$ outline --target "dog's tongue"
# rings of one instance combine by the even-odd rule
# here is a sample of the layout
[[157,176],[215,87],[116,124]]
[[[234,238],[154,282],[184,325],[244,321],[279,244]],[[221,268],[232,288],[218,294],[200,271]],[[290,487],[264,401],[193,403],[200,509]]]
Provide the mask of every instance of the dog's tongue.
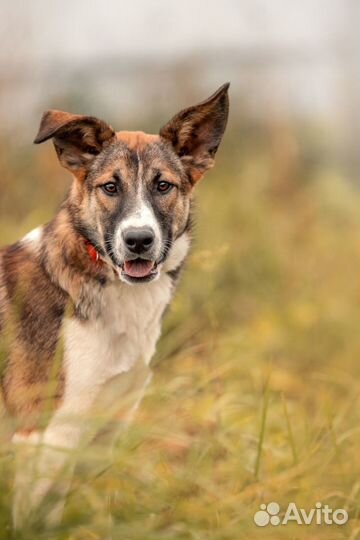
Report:
[[148,276],[151,272],[155,264],[151,261],[138,259],[137,260],[125,261],[124,266],[124,271],[128,276],[136,278],[140,278]]

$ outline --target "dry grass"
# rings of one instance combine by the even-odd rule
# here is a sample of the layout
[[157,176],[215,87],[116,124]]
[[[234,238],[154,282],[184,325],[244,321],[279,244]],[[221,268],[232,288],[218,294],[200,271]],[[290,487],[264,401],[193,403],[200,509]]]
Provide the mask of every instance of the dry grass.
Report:
[[[199,187],[195,246],[165,327],[154,363],[155,378],[134,423],[117,446],[113,467],[105,470],[98,459],[96,473],[78,469],[62,526],[51,534],[42,530],[26,532],[26,539],[104,539],[109,497],[114,517],[113,538],[125,540],[224,540],[272,538],[326,540],[360,538],[359,371],[358,315],[360,284],[355,275],[360,261],[358,208],[360,196],[337,165],[328,157],[313,163],[306,159],[305,136],[292,134],[301,151],[296,156],[277,133],[229,133],[215,171]],[[50,150],[29,150],[29,155],[2,157],[0,230],[3,242],[13,240],[34,225],[50,217],[63,189],[63,177]],[[291,525],[258,529],[252,519],[261,502],[277,501],[284,509],[291,500],[308,509],[318,501],[349,510],[350,521],[346,526]],[[0,456],[0,538],[10,539],[9,516],[12,457],[10,449],[4,446]],[[95,462],[101,453],[89,449]]]

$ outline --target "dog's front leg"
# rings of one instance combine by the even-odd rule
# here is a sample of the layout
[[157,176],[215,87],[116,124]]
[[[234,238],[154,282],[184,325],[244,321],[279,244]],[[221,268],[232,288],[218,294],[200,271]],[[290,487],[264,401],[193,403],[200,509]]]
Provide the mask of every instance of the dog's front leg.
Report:
[[75,422],[55,414],[55,417],[44,432],[33,432],[27,435],[16,434],[13,439],[16,444],[16,468],[14,488],[13,515],[13,521],[15,529],[23,529],[38,521],[51,526],[58,524],[61,519],[66,495],[69,488],[76,459],[77,450],[84,435],[84,429],[79,421]]
[[[53,527],[60,522],[66,497],[79,450],[87,445],[101,428],[107,425],[107,429],[103,431],[101,456],[104,464],[111,463],[111,452],[114,440],[118,438],[131,420],[143,396],[145,389],[151,378],[151,371],[143,361],[139,361],[131,370],[114,377],[99,390],[85,397],[81,394],[78,401],[62,407],[57,411],[44,432],[33,432],[29,434],[16,434],[13,439],[16,444],[16,470],[14,491],[13,520],[16,529],[21,529],[38,521]],[[70,410],[78,410],[78,415],[70,414]]]
[[[99,417],[103,419],[100,423],[104,425],[104,429],[100,430],[96,437],[92,443],[92,452],[90,453],[88,466],[91,471],[104,470],[114,465],[115,460],[116,444],[119,441],[131,422],[144,396],[145,391],[152,378],[152,371],[141,358],[130,371],[121,374],[112,378],[107,384],[96,403],[96,410]],[[113,492],[114,488],[111,482],[111,491],[107,492],[104,498],[104,516],[106,516],[106,527],[107,534],[105,539],[109,540],[112,538],[111,533],[114,524],[111,511]],[[94,458],[97,463],[94,467]],[[100,456],[101,463],[97,460]]]

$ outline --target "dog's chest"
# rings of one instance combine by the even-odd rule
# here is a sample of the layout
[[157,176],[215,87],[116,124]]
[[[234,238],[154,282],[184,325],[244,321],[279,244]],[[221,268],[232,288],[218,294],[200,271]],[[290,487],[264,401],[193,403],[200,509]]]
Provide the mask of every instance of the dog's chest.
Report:
[[172,288],[171,279],[164,274],[158,281],[147,284],[132,286],[119,283],[107,287],[104,292],[102,314],[96,320],[83,322],[76,319],[66,320],[64,329],[65,353],[64,359],[65,375],[65,395],[95,389],[103,385],[112,378],[133,368],[137,362],[142,362],[147,365],[154,353],[156,344],[160,334],[160,328],[161,318],[165,308],[171,299]]

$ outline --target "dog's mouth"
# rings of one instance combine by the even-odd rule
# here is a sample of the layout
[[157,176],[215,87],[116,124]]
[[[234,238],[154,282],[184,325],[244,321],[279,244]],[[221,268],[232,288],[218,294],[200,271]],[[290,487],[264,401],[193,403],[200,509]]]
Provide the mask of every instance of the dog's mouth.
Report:
[[147,281],[151,278],[155,276],[157,272],[157,263],[154,261],[138,258],[137,259],[129,260],[125,261],[121,267],[123,275],[127,278],[129,278],[133,281]]

